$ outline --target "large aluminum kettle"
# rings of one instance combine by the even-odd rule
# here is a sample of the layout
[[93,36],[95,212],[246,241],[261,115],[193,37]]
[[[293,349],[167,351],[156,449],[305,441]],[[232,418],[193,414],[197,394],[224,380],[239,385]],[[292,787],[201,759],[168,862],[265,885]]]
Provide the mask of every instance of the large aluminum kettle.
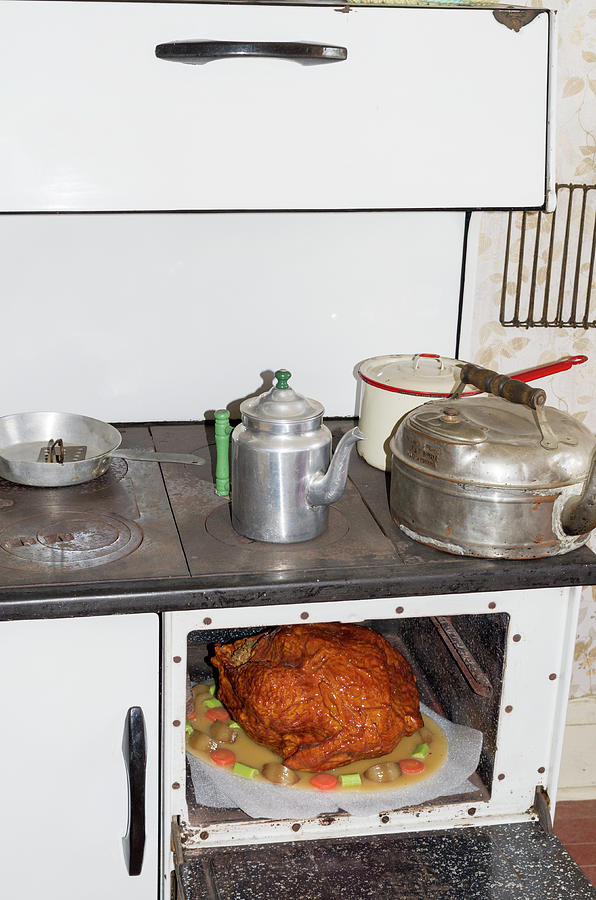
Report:
[[[526,559],[567,553],[585,543],[596,524],[596,440],[593,434],[575,418],[559,410],[545,406],[546,392],[468,363],[461,370],[461,384],[452,398],[432,401],[416,408],[400,424],[391,442],[392,462],[390,505],[393,518],[403,531],[416,540],[451,553],[473,556]],[[465,384],[471,384],[493,396],[459,398]]]
[[356,427],[342,437],[332,458],[332,434],[322,422],[324,409],[319,402],[298,394],[287,383],[292,374],[284,369],[274,373],[278,383],[264,394],[244,400],[240,406],[241,422],[233,431],[231,437],[232,525],[237,532],[254,540],[279,543],[301,542],[315,538],[327,529],[329,504],[336,502],[344,491],[351,447],[364,437]]

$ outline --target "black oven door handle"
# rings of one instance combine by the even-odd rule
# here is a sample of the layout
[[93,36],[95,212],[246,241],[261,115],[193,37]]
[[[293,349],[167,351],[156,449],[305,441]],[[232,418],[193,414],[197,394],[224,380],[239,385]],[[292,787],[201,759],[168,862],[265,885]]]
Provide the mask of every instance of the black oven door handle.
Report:
[[129,809],[127,833],[123,839],[124,854],[129,876],[139,875],[142,869],[145,843],[145,793],[146,771],[146,736],[144,716],[141,707],[135,706],[130,708],[126,714],[122,747],[128,778]]
[[216,40],[196,40],[164,43],[156,46],[155,53],[159,59],[190,64],[202,64],[218,59],[241,57],[270,57],[294,61],[304,64],[314,64],[346,60],[348,55],[345,47],[306,42],[255,42]]

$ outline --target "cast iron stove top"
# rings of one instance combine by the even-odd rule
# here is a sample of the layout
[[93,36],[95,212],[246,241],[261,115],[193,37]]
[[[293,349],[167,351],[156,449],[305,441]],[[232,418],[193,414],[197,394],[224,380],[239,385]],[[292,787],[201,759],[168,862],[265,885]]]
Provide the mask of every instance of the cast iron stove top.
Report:
[[318,539],[300,544],[280,545],[255,542],[241,537],[232,529],[229,501],[216,496],[214,489],[215,444],[208,425],[188,425],[121,428],[124,448],[163,449],[171,447],[182,453],[188,448],[209,459],[210,464],[201,467],[128,461],[115,457],[106,475],[85,484],[58,488],[29,488],[0,479],[0,585],[32,585],[268,572],[345,567],[350,568],[395,560],[395,549],[379,529],[354,486],[349,481],[343,498],[330,510],[329,529]]
[[[596,584],[596,557],[587,546],[558,557],[524,561],[466,558],[447,554],[408,539],[391,520],[388,501],[389,478],[352,453],[345,495],[331,508],[328,532],[311,542],[283,545],[254,542],[241,537],[232,529],[229,502],[214,494],[215,450],[212,426],[201,423],[120,427],[124,448],[154,449],[165,452],[192,452],[208,458],[210,464],[201,467],[115,459],[103,477],[78,487],[28,488],[0,480],[0,618],[103,614],[227,606],[388,597]],[[351,419],[328,422],[336,440],[354,423]]]

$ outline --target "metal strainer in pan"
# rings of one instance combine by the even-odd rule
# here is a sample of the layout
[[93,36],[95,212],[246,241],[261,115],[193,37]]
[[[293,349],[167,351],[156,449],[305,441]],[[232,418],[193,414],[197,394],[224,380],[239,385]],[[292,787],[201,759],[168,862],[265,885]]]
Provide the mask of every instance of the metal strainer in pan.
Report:
[[28,412],[0,417],[0,476],[12,482],[30,486],[54,487],[84,483],[100,476],[107,471],[112,455],[134,460],[202,465],[206,460],[191,454],[162,453],[140,450],[118,450],[122,439],[120,432],[111,425],[100,420],[76,414],[52,412]]

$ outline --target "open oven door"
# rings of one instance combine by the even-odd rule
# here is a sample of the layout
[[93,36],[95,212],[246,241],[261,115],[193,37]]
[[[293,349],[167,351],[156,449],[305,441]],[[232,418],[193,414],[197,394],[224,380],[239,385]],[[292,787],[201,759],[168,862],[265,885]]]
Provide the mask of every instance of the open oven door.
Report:
[[220,847],[185,853],[182,845],[178,820],[173,820],[173,838],[177,900],[329,900],[365,900],[369,898],[457,900],[577,900],[596,897],[596,891],[556,837],[546,832],[538,821],[482,827],[467,827],[337,839]]

